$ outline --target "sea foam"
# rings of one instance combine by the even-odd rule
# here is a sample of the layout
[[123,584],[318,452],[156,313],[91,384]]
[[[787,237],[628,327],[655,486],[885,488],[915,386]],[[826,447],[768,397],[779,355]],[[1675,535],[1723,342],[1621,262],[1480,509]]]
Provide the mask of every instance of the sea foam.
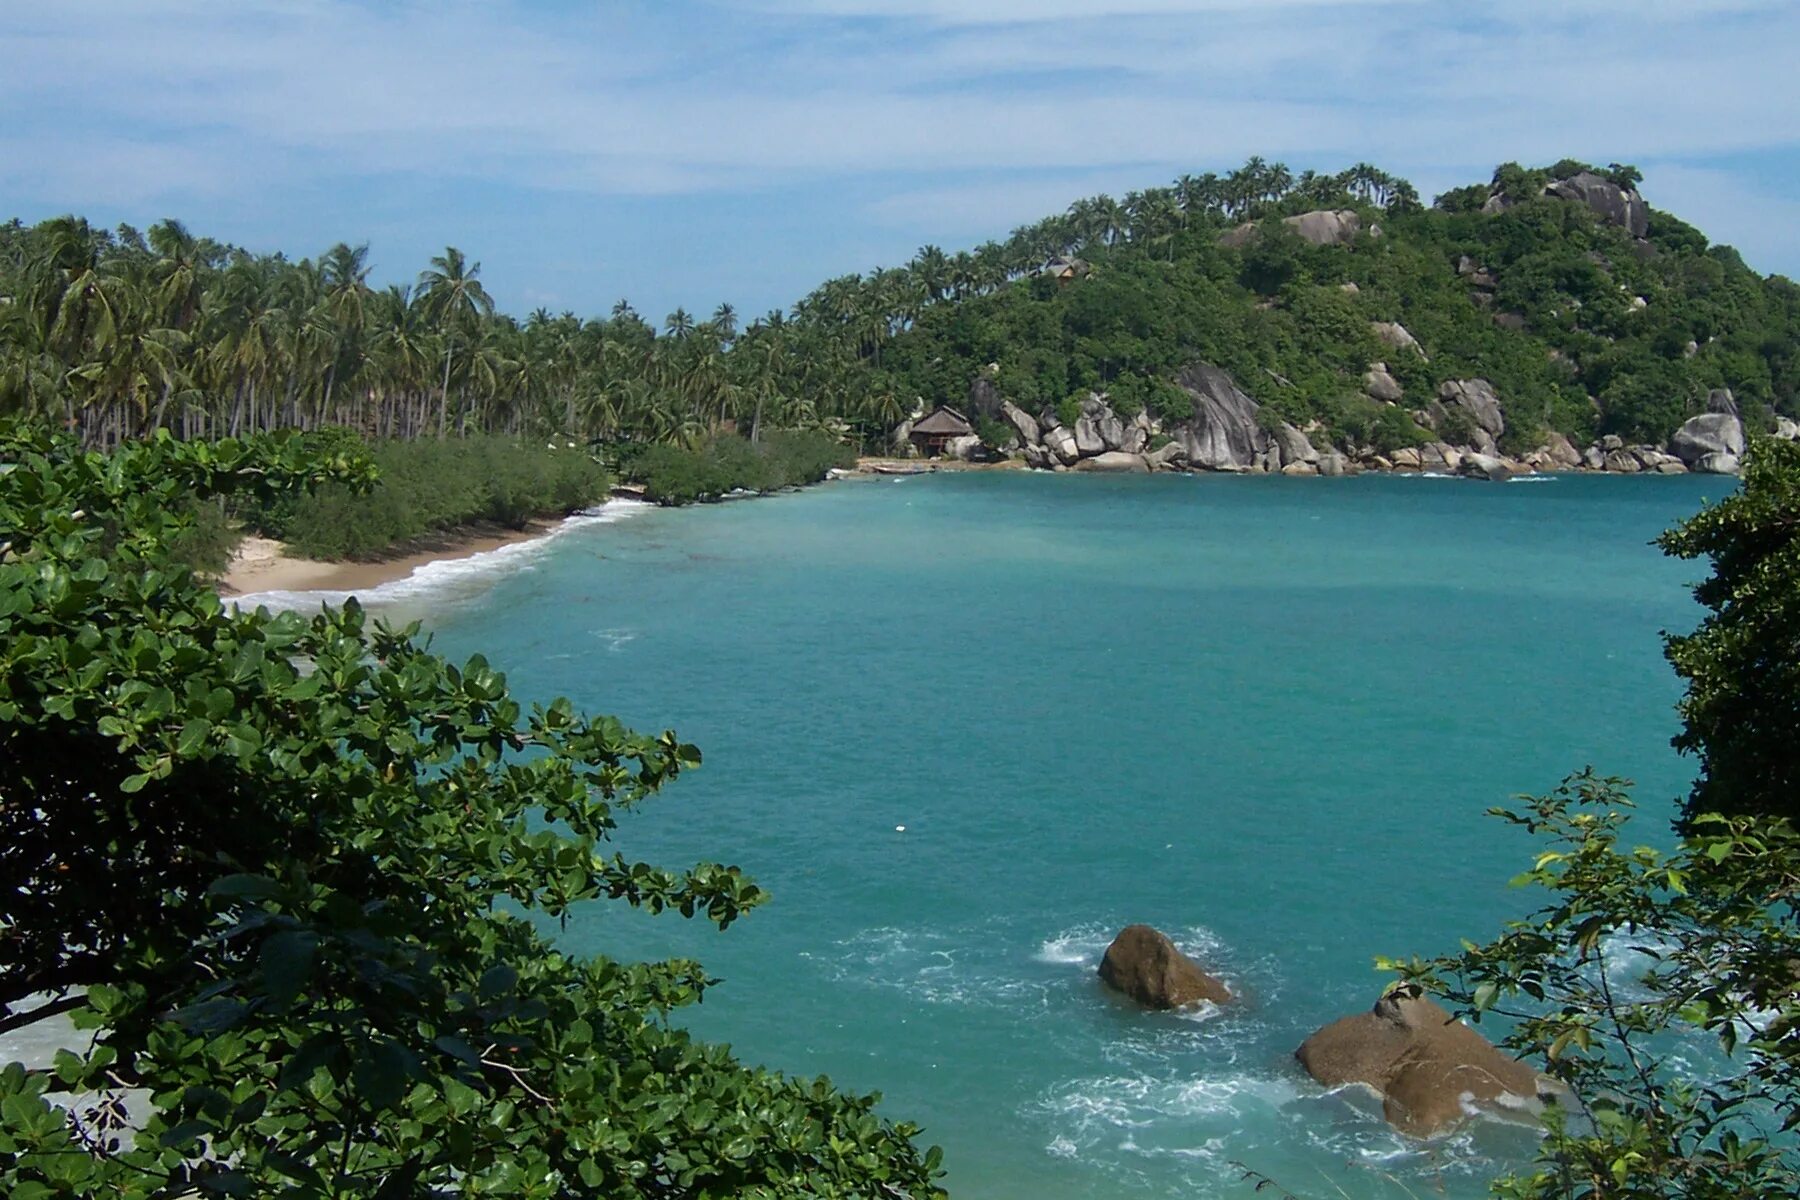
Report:
[[228,597],[227,604],[245,610],[262,607],[273,610],[310,611],[322,605],[340,605],[353,594],[365,606],[384,606],[433,597],[467,595],[482,591],[495,579],[508,572],[525,569],[558,539],[580,530],[617,522],[657,507],[651,503],[629,499],[614,499],[566,518],[542,536],[501,546],[465,557],[432,561],[422,564],[405,577],[353,592],[344,590],[273,590]]

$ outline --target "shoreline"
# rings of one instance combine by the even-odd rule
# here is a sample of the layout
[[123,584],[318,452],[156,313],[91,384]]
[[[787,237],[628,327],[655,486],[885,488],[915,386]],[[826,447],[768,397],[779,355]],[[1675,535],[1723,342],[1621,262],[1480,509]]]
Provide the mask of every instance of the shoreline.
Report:
[[244,537],[215,587],[226,600],[268,593],[326,593],[352,596],[409,579],[422,568],[435,564],[469,559],[495,551],[549,538],[571,518],[554,519],[534,518],[524,529],[514,530],[491,524],[479,524],[456,529],[413,543],[391,557],[369,562],[333,562],[309,559],[289,554],[285,544],[273,539],[250,536]]

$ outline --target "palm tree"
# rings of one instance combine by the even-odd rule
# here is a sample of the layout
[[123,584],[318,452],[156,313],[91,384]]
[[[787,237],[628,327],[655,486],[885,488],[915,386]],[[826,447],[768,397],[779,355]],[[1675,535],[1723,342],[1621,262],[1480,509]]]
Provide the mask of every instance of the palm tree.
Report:
[[449,384],[458,327],[478,317],[493,313],[493,301],[479,281],[480,263],[468,264],[461,250],[448,246],[444,255],[433,257],[430,267],[419,276],[419,295],[429,311],[437,321],[443,341],[443,367],[438,428],[439,438],[446,436]]

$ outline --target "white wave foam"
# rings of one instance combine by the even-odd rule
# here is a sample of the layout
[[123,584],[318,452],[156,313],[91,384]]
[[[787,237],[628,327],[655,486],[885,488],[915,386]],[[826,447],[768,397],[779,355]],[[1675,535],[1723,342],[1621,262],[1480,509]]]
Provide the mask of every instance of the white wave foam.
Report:
[[[1060,932],[1044,940],[1033,957],[1036,962],[1064,965],[1097,965],[1119,928],[1095,923],[1086,923]],[[1201,925],[1176,932],[1171,938],[1184,953],[1197,958],[1209,958],[1221,951],[1222,943],[1215,933]]]
[[363,590],[272,590],[229,597],[227,603],[242,610],[264,607],[274,610],[310,611],[324,604],[340,605],[353,594],[366,606],[387,605],[438,594],[469,594],[484,589],[487,582],[504,570],[530,569],[530,563],[554,542],[568,534],[595,526],[613,523],[657,507],[647,502],[627,499],[612,499],[594,508],[567,517],[543,536],[502,546],[465,557],[426,562],[405,577]]
[[1556,475],[1534,473],[1525,475],[1515,476],[1506,481],[1509,483],[1518,484],[1543,483],[1552,483],[1557,481]]

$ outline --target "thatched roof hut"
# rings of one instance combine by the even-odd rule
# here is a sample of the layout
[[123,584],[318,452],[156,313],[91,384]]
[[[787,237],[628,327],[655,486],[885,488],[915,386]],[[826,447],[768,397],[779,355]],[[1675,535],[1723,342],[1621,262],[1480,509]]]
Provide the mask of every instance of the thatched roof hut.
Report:
[[949,443],[955,439],[973,435],[976,431],[964,415],[948,406],[941,405],[913,425],[909,438],[925,457],[936,457],[945,453]]

